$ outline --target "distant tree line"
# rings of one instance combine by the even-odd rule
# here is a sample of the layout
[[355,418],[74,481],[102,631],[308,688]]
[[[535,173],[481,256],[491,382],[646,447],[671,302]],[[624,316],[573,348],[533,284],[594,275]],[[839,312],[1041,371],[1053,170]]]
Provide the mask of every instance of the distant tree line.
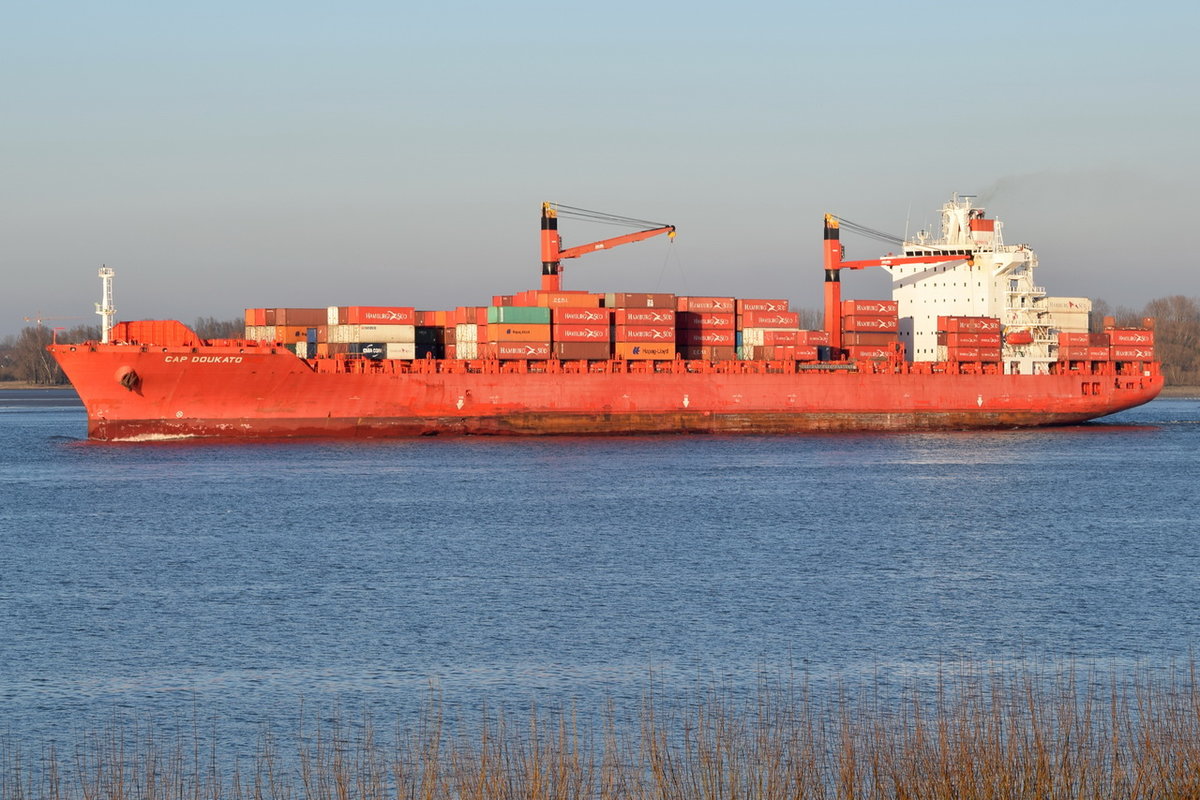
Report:
[[[55,340],[61,343],[78,343],[101,340],[100,326],[83,325],[55,331],[43,325],[26,326],[15,336],[11,335],[0,340],[0,382],[18,381],[41,385],[60,385],[68,383],[66,377],[46,348]],[[242,319],[223,320],[213,317],[199,317],[191,327],[202,338],[238,338],[244,333],[244,323]]]
[[1093,332],[1102,331],[1105,317],[1112,317],[1117,327],[1141,327],[1145,318],[1154,318],[1155,343],[1156,355],[1163,365],[1163,371],[1168,385],[1200,386],[1200,299],[1179,295],[1151,300],[1142,310],[1136,310],[1122,306],[1112,307],[1103,300],[1094,301],[1091,322]]

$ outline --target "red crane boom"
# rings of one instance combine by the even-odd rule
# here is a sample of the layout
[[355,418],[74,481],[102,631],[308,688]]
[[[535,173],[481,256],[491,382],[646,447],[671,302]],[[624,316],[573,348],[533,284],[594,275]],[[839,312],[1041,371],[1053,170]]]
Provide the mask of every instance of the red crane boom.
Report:
[[549,202],[543,203],[541,227],[542,275],[542,291],[561,291],[561,259],[575,258],[584,254],[650,238],[664,233],[672,240],[675,236],[675,226],[671,225],[660,226],[565,249],[562,248],[562,241],[557,229],[557,209]]

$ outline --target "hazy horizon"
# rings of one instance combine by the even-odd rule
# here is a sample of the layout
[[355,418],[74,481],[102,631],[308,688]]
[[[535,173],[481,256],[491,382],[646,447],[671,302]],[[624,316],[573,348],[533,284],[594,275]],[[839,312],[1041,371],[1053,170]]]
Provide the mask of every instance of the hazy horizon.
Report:
[[[92,7],[19,6],[2,11],[5,197],[0,337],[20,331],[25,317],[70,318],[53,325],[97,324],[100,264],[115,268],[118,318],[235,318],[245,307],[392,304],[443,309],[538,285],[538,214],[545,200],[675,224],[680,233],[566,262],[567,288],[786,297],[802,308],[821,305],[821,217],[827,211],[897,235],[930,225],[951,193],[972,194],[1004,224],[1006,241],[1029,243],[1039,255],[1038,283],[1054,295],[1085,296],[1135,308],[1158,296],[1200,294],[1200,278],[1186,261],[1194,207],[1184,190],[1200,173],[1194,153],[1200,62],[1190,41],[1200,11],[1176,4],[1068,6],[1015,2],[1003,6],[857,3],[826,7],[759,3],[738,7],[620,3],[584,8],[459,3],[415,8],[360,1],[330,9],[282,4],[178,6],[121,2]],[[845,276],[846,296],[887,297],[887,277],[876,271]],[[616,232],[562,222],[567,246]],[[851,259],[882,255],[889,246],[846,237]]]

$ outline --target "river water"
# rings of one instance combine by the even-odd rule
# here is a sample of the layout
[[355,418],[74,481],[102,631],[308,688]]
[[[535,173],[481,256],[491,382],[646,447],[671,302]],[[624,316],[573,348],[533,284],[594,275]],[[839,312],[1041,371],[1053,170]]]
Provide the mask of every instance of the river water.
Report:
[[1096,423],[1049,430],[833,436],[495,439],[479,438],[372,442],[96,444],[84,441],[85,415],[70,392],[0,392],[0,731],[30,743],[54,740],[102,727],[114,717],[212,721],[235,748],[306,708],[371,708],[377,717],[411,715],[433,689],[457,708],[636,701],[651,676],[667,690],[713,679],[737,692],[767,674],[800,674],[816,682],[870,675],[901,679],[929,674],[948,663],[1072,663],[1131,670],[1187,659],[1200,641],[1200,400],[1162,399]]

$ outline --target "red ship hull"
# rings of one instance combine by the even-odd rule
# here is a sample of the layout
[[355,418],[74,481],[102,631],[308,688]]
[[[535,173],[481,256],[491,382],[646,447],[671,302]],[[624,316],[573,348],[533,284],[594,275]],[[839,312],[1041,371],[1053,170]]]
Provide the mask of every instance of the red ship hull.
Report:
[[695,362],[542,362],[382,361],[302,360],[281,347],[164,347],[114,344],[52,345],[51,349],[87,407],[89,437],[98,440],[140,440],[171,437],[265,438],[308,437],[372,438],[446,434],[518,435],[575,434],[757,433],[766,434],[832,431],[968,429],[1074,424],[1147,403],[1162,390],[1162,377],[1155,368],[1132,375],[1112,372],[1015,375],[893,365],[847,364],[806,369],[791,362],[702,364]]

